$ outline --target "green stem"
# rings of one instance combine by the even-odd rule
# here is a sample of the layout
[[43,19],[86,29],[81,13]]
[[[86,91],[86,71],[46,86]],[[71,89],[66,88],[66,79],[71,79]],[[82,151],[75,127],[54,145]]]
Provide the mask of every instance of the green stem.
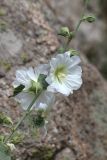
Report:
[[66,51],[68,47],[71,40],[69,37],[66,44],[65,43],[64,51]]
[[75,31],[75,35],[76,33],[79,29],[80,26],[82,22],[83,16],[84,18],[85,11],[87,7],[88,3],[88,1],[86,1],[85,4],[85,6],[82,13],[79,21],[77,25]]
[[4,143],[6,143],[10,140],[11,140],[12,137],[16,131],[19,127],[23,120],[28,116],[33,105],[40,94],[40,93],[37,95],[36,95],[31,103],[28,107],[25,113],[15,127],[11,133],[4,141]]
[[[88,3],[88,1],[86,1],[85,4],[85,6],[81,15],[81,17],[77,25],[75,30],[74,31],[74,35],[76,35],[77,31],[78,31],[80,26],[82,22],[83,16],[84,18],[85,11],[87,7]],[[67,42],[65,46],[65,51],[66,51],[72,39],[73,38],[68,38]]]

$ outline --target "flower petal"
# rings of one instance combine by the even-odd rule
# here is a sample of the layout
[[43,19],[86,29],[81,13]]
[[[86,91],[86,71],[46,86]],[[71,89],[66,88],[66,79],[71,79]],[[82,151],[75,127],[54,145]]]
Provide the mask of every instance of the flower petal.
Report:
[[35,74],[38,78],[40,74],[42,74],[47,75],[49,71],[50,66],[47,64],[43,64],[41,65],[37,66],[39,67],[35,67],[34,71],[35,69]]
[[48,108],[53,105],[54,101],[55,101],[55,97],[53,93],[47,91],[43,91],[37,99],[33,107],[36,109],[37,108],[41,108],[41,105],[45,107],[46,108]]
[[[63,94],[68,96],[71,92],[72,94],[74,89],[75,90],[79,89],[82,83],[82,77],[81,79],[82,74],[82,70],[79,64],[81,61],[79,57],[80,56],[74,56],[70,57],[70,53],[68,52],[67,52],[63,54],[58,54],[56,57],[51,59],[50,64],[51,67],[50,72],[46,79],[46,80],[49,85],[47,89],[48,91],[55,92],[59,92]],[[61,66],[63,66],[63,68],[61,71]],[[58,74],[55,74],[56,73]]]
[[30,84],[30,79],[28,75],[27,74],[27,70],[25,69],[21,69],[23,70],[17,70],[16,73],[16,81],[20,83],[21,84],[22,84],[26,87],[28,87]]
[[23,92],[19,93],[19,94],[15,96],[16,101],[18,101],[21,105],[24,110],[26,110],[33,100],[35,96],[34,94],[26,92]]
[[36,81],[37,81],[37,77],[34,72],[34,69],[31,67],[30,67],[27,72],[28,75],[31,80]]

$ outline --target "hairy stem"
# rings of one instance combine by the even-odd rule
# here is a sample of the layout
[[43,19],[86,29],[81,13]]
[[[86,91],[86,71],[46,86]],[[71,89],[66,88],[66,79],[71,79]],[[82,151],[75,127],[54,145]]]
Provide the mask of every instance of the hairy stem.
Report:
[[10,134],[4,141],[4,143],[6,143],[10,140],[11,140],[12,137],[15,133],[19,127],[20,125],[27,116],[28,116],[33,105],[40,94],[40,93],[36,95],[29,106],[28,107],[25,113],[20,120],[16,125],[15,127]]

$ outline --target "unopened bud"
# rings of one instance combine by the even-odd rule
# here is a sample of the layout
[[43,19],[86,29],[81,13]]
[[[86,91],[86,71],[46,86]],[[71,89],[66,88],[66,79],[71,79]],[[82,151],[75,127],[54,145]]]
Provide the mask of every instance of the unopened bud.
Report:
[[60,30],[60,32],[58,34],[62,36],[67,37],[69,36],[70,32],[68,27],[62,27]]
[[84,16],[82,20],[85,21],[89,22],[90,23],[94,22],[96,19],[97,18],[93,15],[88,15],[90,16]]
[[70,51],[70,56],[72,56],[79,55],[78,51],[77,51],[73,49],[68,50]]

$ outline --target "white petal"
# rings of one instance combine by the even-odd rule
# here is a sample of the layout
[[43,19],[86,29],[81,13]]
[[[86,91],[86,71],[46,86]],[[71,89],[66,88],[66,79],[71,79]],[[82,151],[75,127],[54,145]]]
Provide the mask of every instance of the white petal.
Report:
[[82,68],[79,66],[75,66],[69,69],[69,74],[71,75],[75,75],[82,76]]
[[12,84],[14,88],[18,87],[20,84],[16,79]]
[[54,93],[59,92],[65,95],[66,96],[70,95],[71,90],[68,86],[63,83],[52,83],[52,84],[48,86],[47,90]]
[[40,65],[33,70],[35,70],[35,74],[38,78],[40,74],[42,74],[47,75],[49,71],[50,66],[47,64],[42,64],[44,65]]
[[39,105],[39,109],[41,109],[45,110],[47,108],[47,104],[41,103]]
[[33,100],[35,96],[34,94],[26,92],[23,92],[19,93],[19,94],[15,96],[16,101],[18,101],[21,105],[24,110],[26,110]]
[[16,73],[16,79],[18,83],[19,81],[19,83],[24,85],[25,86],[26,86],[30,85],[30,79],[28,75],[27,74],[27,70],[23,69],[21,70],[17,70]]
[[47,79],[45,79],[48,84],[51,84],[52,83],[52,79],[54,79],[53,76],[53,74],[51,72],[50,75],[45,78]]
[[70,51],[68,51],[64,53],[65,55],[70,56],[71,55]]
[[53,105],[54,101],[55,101],[55,97],[53,93],[47,91],[43,91],[37,99],[33,107],[36,108],[41,108],[41,104],[43,107],[44,105],[46,109],[48,106],[48,108]]
[[71,59],[71,65],[72,67],[76,65],[80,64],[81,60],[79,56],[73,56],[69,59]]
[[67,87],[68,86],[70,88],[72,89],[70,90],[76,90],[80,88],[82,84],[82,80],[81,77],[80,77],[76,75],[77,76],[67,76],[65,83]]
[[36,81],[37,81],[37,78],[34,72],[34,69],[31,67],[30,67],[27,72],[28,75],[31,80]]

